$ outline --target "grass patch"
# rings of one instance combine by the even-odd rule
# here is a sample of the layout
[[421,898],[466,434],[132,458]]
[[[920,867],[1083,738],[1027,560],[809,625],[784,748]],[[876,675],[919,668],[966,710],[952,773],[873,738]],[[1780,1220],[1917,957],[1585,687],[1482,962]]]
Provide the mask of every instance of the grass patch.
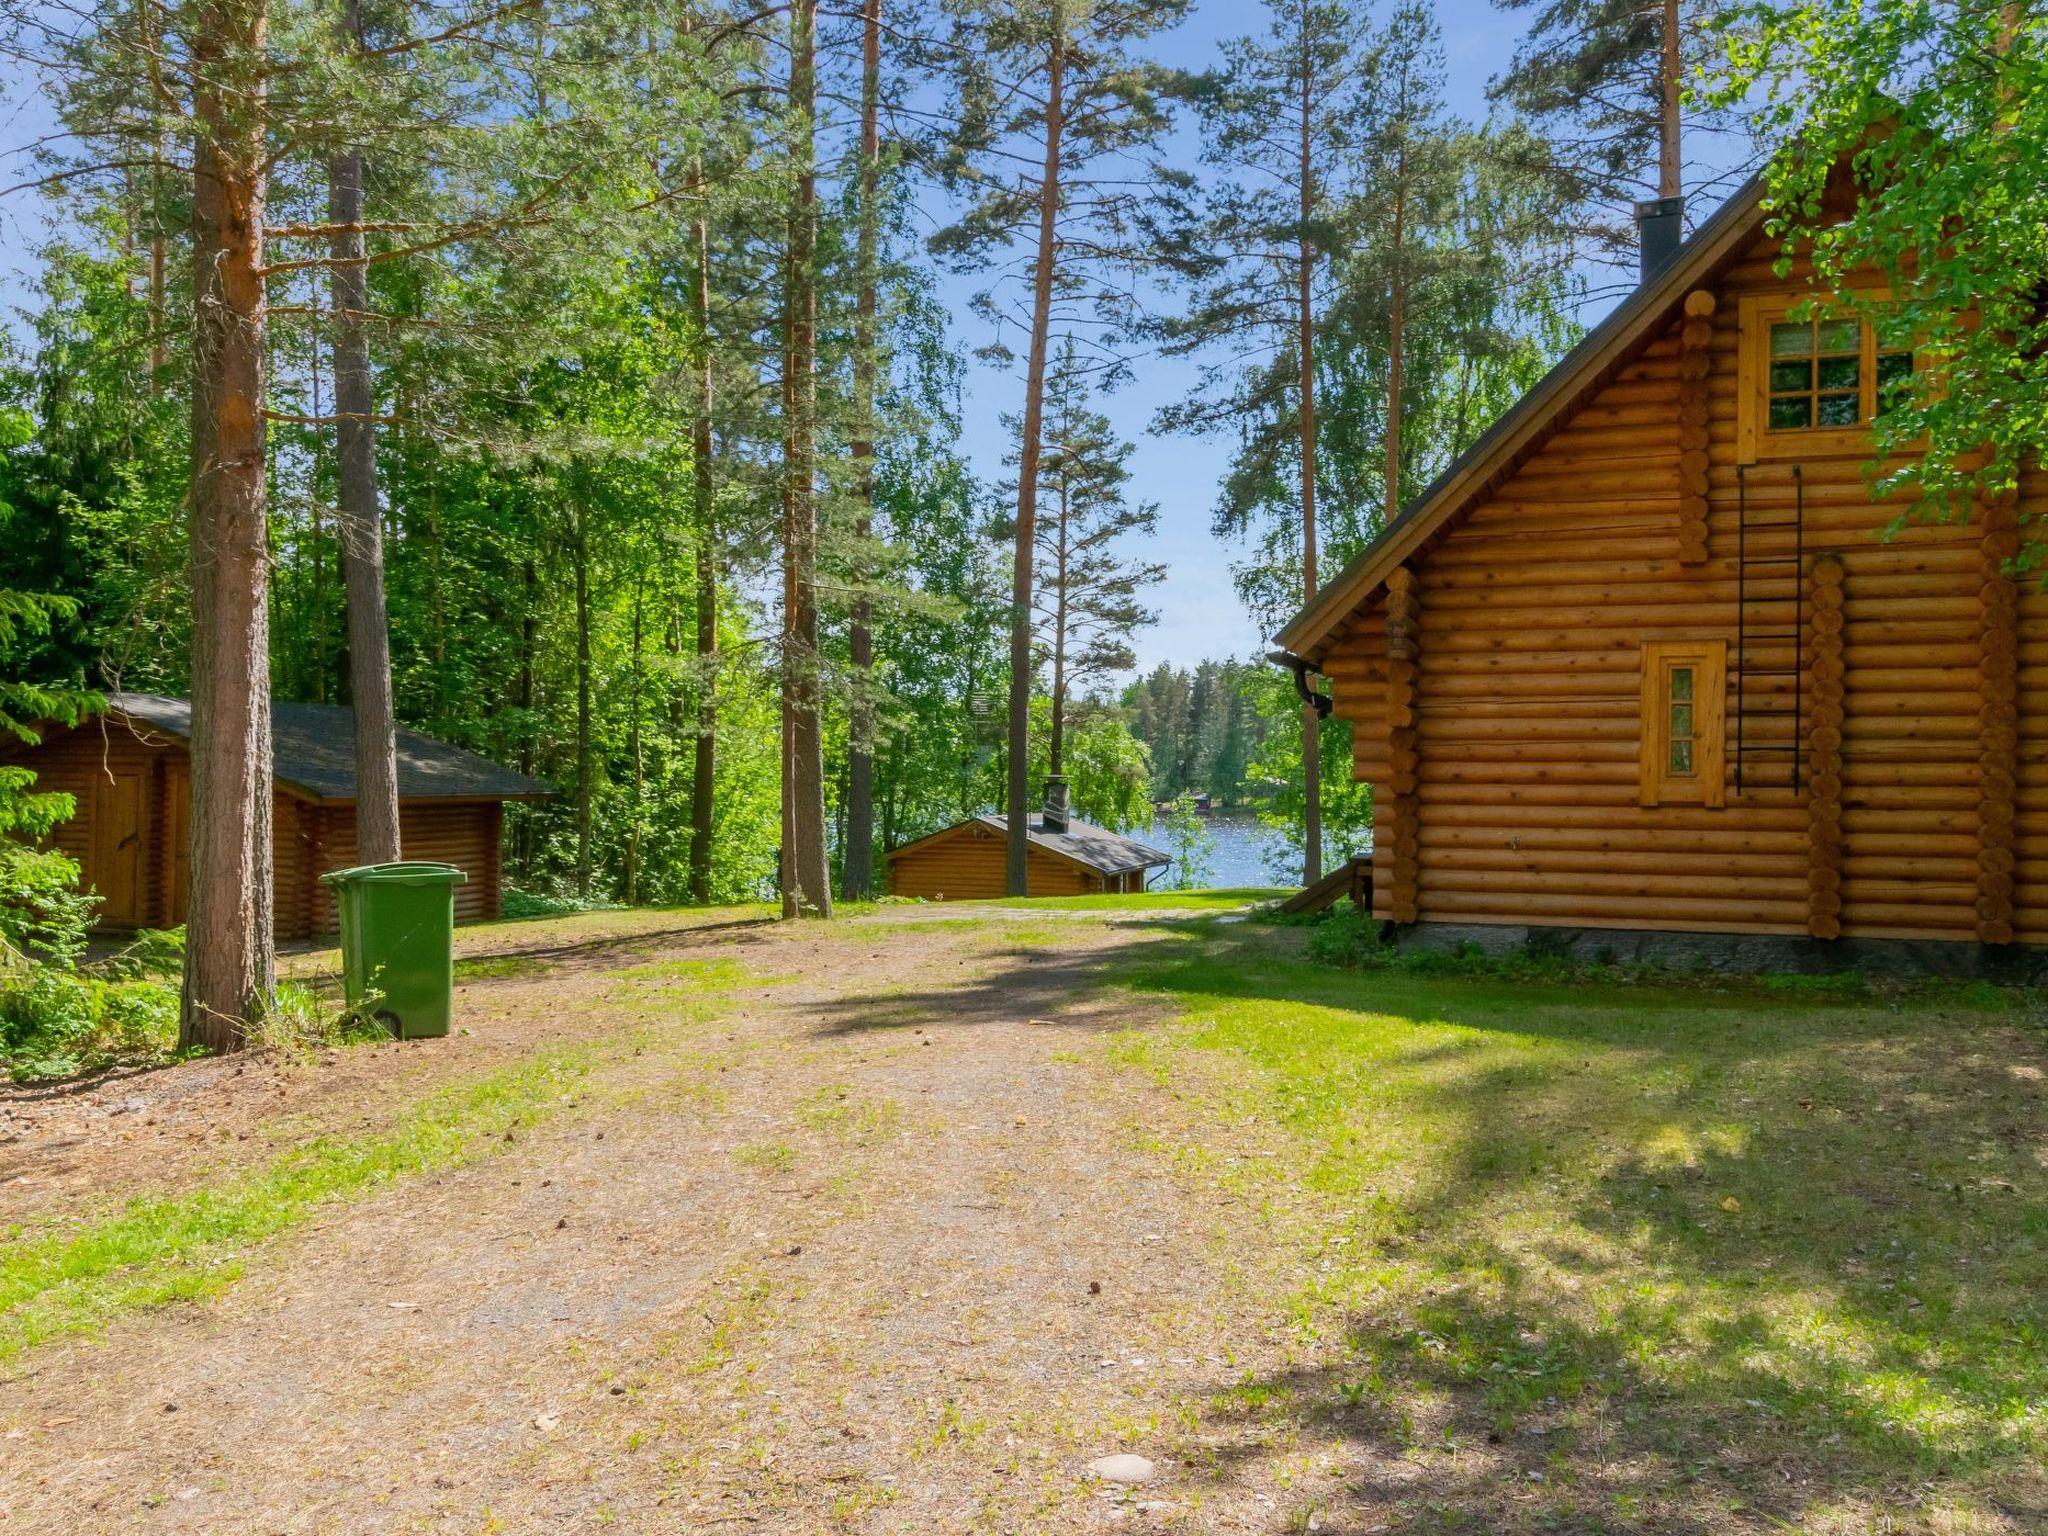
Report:
[[536,957],[516,955],[488,955],[454,960],[453,977],[457,983],[481,980],[526,977],[545,973],[549,968],[547,962]]
[[674,985],[687,984],[714,992],[724,991],[749,980],[762,980],[738,962],[724,959],[671,959],[648,962],[616,970],[610,974],[623,981],[648,981]]
[[[240,1277],[248,1252],[327,1208],[422,1173],[452,1169],[507,1149],[509,1131],[543,1122],[573,1102],[573,1090],[603,1065],[642,1049],[659,1034],[644,1032],[546,1050],[510,1066],[429,1095],[400,1113],[388,1130],[358,1137],[323,1137],[200,1188],[168,1196],[140,1198],[68,1232],[30,1238],[19,1225],[6,1229],[0,1242],[0,1363],[56,1337],[96,1332],[124,1312],[216,1295]],[[718,995],[707,990],[693,1000],[708,1017]],[[726,977],[723,963],[703,967]]]
[[797,1154],[793,1148],[782,1142],[763,1142],[742,1146],[734,1151],[734,1160],[740,1166],[758,1172],[769,1174],[785,1174],[796,1168]]
[[[1430,1486],[1437,1529],[1723,1529],[1736,1511],[1809,1530],[1863,1530],[1942,1507],[1982,1519],[1955,1529],[2013,1530],[2001,1510],[2040,1509],[2048,1420],[2048,1171],[2039,1146],[2048,1034],[2009,994],[1943,993],[1870,1002],[1823,988],[1751,984],[1708,990],[1597,979],[1302,966],[1299,933],[1247,926],[1176,935],[1127,956],[1119,977],[1184,1009],[1179,1030],[1122,1037],[1117,1053],[1178,1087],[1195,1077],[1218,1084],[1213,1112],[1280,1151],[1219,1174],[1268,1207],[1313,1277],[1288,1307],[1298,1329],[1335,1351],[1335,1366],[1241,1385],[1238,1410],[1290,1388],[1289,1417],[1336,1416],[1360,1434],[1452,1449]],[[1231,1064],[1219,1074],[1175,1071],[1186,1051],[1223,1053]]]

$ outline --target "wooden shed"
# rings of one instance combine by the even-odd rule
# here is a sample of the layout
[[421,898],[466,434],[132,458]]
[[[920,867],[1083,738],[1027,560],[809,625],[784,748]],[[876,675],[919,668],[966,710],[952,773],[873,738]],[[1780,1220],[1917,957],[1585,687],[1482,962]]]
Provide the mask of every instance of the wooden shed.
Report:
[[1879,389],[1917,365],[1913,354],[1885,352],[1859,320],[1798,312],[1815,291],[1805,262],[1783,277],[1755,183],[1733,197],[1321,592],[1277,637],[1303,688],[1318,673],[1353,732],[1355,772],[1374,792],[1373,912],[1400,927],[1499,940],[1535,929],[1580,930],[1570,942],[1611,946],[1619,934],[1786,935],[1781,957],[1816,939],[1923,940],[1962,946],[2048,943],[2048,593],[2009,572],[2018,519],[2048,516],[2048,475],[2028,473],[2016,498],[1980,504],[1968,523],[1917,525],[1881,540],[1902,505],[1873,496],[1868,427]]
[[[82,880],[102,895],[101,925],[113,929],[175,926],[184,920],[188,877],[187,842],[189,701],[156,695],[113,694],[106,713],[74,728],[48,730],[39,746],[15,748],[7,757],[37,773],[37,788],[72,793],[77,814],[57,828],[53,840],[81,865]],[[302,938],[333,931],[336,920],[331,894],[316,876],[355,863],[353,716],[348,708],[294,703],[273,704],[275,927],[279,938]],[[402,843],[406,857],[451,862],[470,876],[456,891],[458,921],[497,916],[502,893],[501,832],[503,802],[550,797],[550,786],[460,748],[402,728],[397,741]]]
[[[1048,784],[1046,809],[1028,821],[1027,894],[1036,897],[1143,891],[1151,870],[1170,864],[1171,856],[1131,839],[1067,816],[1064,784]],[[1006,894],[1007,818],[985,813],[891,850],[885,857],[891,894],[934,900],[996,899]]]

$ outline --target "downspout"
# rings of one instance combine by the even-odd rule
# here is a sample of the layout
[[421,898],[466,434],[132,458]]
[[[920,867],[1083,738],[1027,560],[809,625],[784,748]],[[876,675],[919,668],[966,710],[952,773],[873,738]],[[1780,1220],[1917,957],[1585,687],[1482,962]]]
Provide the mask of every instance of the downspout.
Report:
[[1313,706],[1319,718],[1328,718],[1334,703],[1330,696],[1312,689],[1308,680],[1310,675],[1318,672],[1313,663],[1288,651],[1277,650],[1268,654],[1267,661],[1291,670],[1297,693],[1303,703]]

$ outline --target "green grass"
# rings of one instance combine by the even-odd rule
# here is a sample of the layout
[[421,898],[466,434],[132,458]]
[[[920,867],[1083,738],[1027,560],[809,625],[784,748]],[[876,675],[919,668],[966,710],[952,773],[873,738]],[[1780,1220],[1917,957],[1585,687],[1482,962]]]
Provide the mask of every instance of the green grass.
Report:
[[[18,1225],[0,1232],[0,1363],[52,1338],[97,1331],[125,1312],[216,1295],[240,1277],[250,1252],[327,1208],[425,1172],[447,1170],[508,1149],[507,1133],[546,1120],[574,1102],[577,1088],[606,1063],[634,1054],[659,1038],[653,1031],[638,1031],[536,1053],[518,1063],[429,1095],[401,1112],[388,1127],[363,1136],[321,1138],[183,1193],[133,1200],[72,1230],[34,1238]],[[734,981],[739,969],[726,961],[702,963],[706,988],[695,992],[683,1020],[708,1018],[720,997],[713,987]],[[680,966],[664,974],[681,980]]]
[[[2048,1432],[2048,1169],[2040,1149],[2048,1034],[2009,994],[1948,993],[1876,1002],[1760,984],[1707,991],[1598,982],[1340,970],[1301,962],[1299,937],[1281,929],[1212,929],[1176,935],[1124,958],[1117,979],[1176,1000],[1186,1019],[1175,1032],[1124,1036],[1117,1052],[1181,1092],[1200,1080],[1219,1098],[1209,1111],[1278,1153],[1224,1166],[1216,1175],[1262,1206],[1312,1278],[1287,1305],[1297,1327],[1339,1363],[1280,1382],[1248,1381],[1221,1411],[1330,1419],[1419,1447],[1464,1446],[1543,1474],[1512,1507],[1494,1504],[1499,1478],[1451,1458],[1420,1529],[1715,1530],[1741,1510],[1809,1530],[1863,1530],[1944,1504],[1958,1531],[2009,1531],[1999,1509],[2037,1508]],[[1177,1148],[1192,1167],[1215,1168],[1210,1148]],[[1222,1069],[1190,1074],[1191,1057]]]
[[1258,902],[1278,900],[1294,893],[1292,888],[1261,887],[1145,891],[1141,893],[1106,893],[1060,897],[1011,897],[991,900],[987,905],[1074,910],[1147,910],[1152,909],[1231,910]]
[[549,965],[537,957],[514,955],[488,955],[455,960],[453,964],[453,978],[458,983],[481,980],[529,977],[545,973]]

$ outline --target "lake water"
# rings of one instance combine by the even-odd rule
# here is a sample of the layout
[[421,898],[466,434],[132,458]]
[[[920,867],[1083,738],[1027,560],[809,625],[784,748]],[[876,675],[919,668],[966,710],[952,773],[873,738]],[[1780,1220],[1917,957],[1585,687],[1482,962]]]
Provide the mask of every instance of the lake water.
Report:
[[[1264,886],[1289,883],[1288,878],[1278,877],[1267,861],[1267,852],[1284,848],[1285,840],[1280,834],[1261,825],[1253,812],[1223,811],[1202,818],[1214,843],[1202,884],[1212,887]],[[1173,841],[1164,823],[1157,820],[1144,840],[1165,853],[1173,850]],[[1177,871],[1169,867],[1153,876],[1153,888],[1171,888],[1179,884]]]

